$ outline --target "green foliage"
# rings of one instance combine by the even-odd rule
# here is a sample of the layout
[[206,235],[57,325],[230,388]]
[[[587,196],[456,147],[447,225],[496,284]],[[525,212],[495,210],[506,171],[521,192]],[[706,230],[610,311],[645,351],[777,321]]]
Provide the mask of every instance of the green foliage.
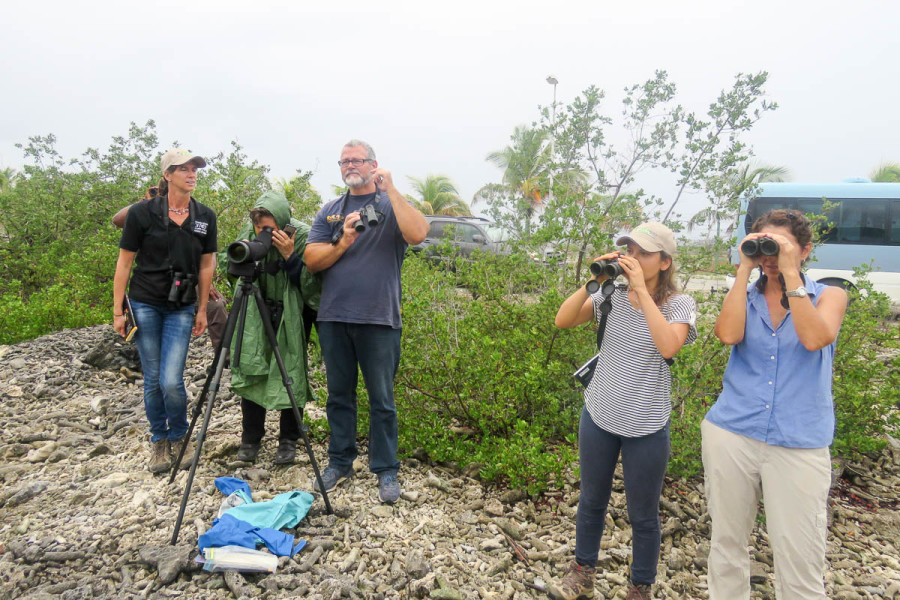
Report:
[[582,401],[571,374],[590,351],[590,337],[554,328],[552,316],[563,299],[553,286],[534,294],[522,291],[539,287],[550,273],[524,258],[483,255],[476,261],[456,261],[456,271],[436,269],[412,254],[404,265],[403,358],[397,378],[397,400],[401,426],[401,444],[407,449],[424,448],[435,460],[482,464],[481,475],[488,481],[502,480],[531,491],[545,488],[549,479],[558,477],[574,460],[573,438]]
[[[31,137],[21,148],[28,163],[20,174],[6,168],[0,174],[0,300],[5,311],[0,317],[0,343],[13,343],[65,328],[91,325],[111,320],[112,288],[120,231],[110,223],[114,213],[143,197],[146,188],[160,181],[159,160],[164,149],[160,149],[153,120],[140,127],[132,123],[126,136],[116,136],[106,151],[89,148],[77,159],[65,159],[56,151],[54,135]],[[234,239],[254,200],[272,187],[267,177],[269,168],[249,160],[236,142],[228,156],[221,152],[207,158],[208,168],[201,170],[195,197],[217,211],[219,241]],[[294,207],[302,206],[302,215],[310,217],[321,201],[309,182],[309,173],[290,180],[296,190]]]
[[900,415],[897,411],[897,391],[900,387],[900,343],[897,338],[897,325],[890,322],[891,314],[889,300],[885,295],[874,291],[866,276],[867,268],[856,269],[857,286],[849,291],[851,300],[839,335],[834,368],[833,393],[836,409],[836,434],[833,449],[835,454],[852,459],[881,450],[887,444],[882,434],[889,433],[896,436],[900,430]]

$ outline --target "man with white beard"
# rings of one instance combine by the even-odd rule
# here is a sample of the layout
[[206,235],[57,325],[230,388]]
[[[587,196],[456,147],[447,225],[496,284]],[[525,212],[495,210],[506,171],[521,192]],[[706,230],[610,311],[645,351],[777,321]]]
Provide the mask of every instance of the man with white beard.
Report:
[[357,455],[357,396],[358,369],[362,371],[370,402],[369,469],[378,477],[378,494],[382,502],[395,503],[400,495],[397,453],[398,429],[392,384],[400,360],[401,320],[400,314],[401,268],[407,246],[424,241],[429,226],[422,213],[413,207],[394,186],[390,171],[379,167],[373,148],[364,141],[353,139],[344,146],[338,162],[343,180],[350,188],[342,196],[325,204],[313,221],[304,256],[307,267],[312,273],[321,272],[322,292],[318,317],[318,333],[326,369],[328,393],[326,411],[331,433],[329,444],[329,463],[322,473],[323,486],[328,490],[354,475],[353,462]]

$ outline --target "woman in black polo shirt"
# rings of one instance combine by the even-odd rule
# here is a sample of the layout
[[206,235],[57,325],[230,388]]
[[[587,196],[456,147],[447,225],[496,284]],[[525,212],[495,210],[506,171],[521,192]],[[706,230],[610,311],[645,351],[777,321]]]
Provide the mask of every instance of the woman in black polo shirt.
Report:
[[[183,372],[191,334],[200,335],[207,326],[206,306],[214,268],[214,254],[216,250],[216,217],[211,209],[193,199],[190,193],[195,189],[198,169],[206,166],[206,160],[181,148],[168,151],[161,160],[163,175],[156,198],[135,205],[128,211],[121,239],[114,283],[114,328],[123,336],[125,331],[123,301],[132,265],[136,263],[128,289],[129,299],[138,329],[135,337],[143,369],[145,411],[150,424],[152,451],[148,470],[155,473],[167,471],[171,465],[173,448],[178,448],[188,429],[186,414],[187,397],[183,379]],[[189,466],[194,453],[192,445],[186,449],[183,465]],[[194,304],[199,297],[198,309],[195,316]]]

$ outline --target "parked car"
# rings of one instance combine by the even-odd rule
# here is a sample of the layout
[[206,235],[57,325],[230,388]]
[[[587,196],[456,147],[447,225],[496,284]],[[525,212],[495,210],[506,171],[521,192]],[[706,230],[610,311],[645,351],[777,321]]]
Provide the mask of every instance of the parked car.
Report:
[[497,226],[487,219],[479,217],[466,217],[435,215],[424,215],[430,226],[428,234],[423,242],[409,247],[413,252],[425,252],[426,256],[440,258],[440,245],[448,241],[457,248],[461,256],[468,257],[477,249],[486,252],[498,254],[509,254],[510,250],[506,242],[509,238],[508,232]]

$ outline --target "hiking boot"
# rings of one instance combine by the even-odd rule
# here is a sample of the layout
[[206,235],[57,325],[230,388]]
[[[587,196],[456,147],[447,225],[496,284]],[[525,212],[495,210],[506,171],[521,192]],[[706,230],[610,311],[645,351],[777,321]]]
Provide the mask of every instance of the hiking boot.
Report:
[[[193,461],[196,450],[196,443],[192,440],[188,439],[186,447],[179,466],[181,470],[186,470],[190,468]],[[185,438],[182,438],[178,440],[170,443],[170,451],[172,455],[172,460],[173,464],[178,455],[181,451],[181,447],[184,442]]]
[[152,443],[151,456],[148,468],[152,473],[162,473],[167,471],[171,468],[170,447],[169,439],[161,439],[156,442]]
[[284,465],[293,463],[296,455],[296,441],[287,439],[280,440],[278,448],[275,455],[274,462],[277,465]]
[[381,502],[392,504],[399,499],[401,491],[396,472],[391,471],[377,474],[378,482],[378,494]]
[[631,582],[625,600],[651,600],[651,586],[644,584],[636,584]]
[[260,450],[261,444],[242,443],[239,449],[236,457],[238,461],[254,463]]
[[551,598],[555,600],[587,600],[593,598],[594,594],[594,579],[596,572],[596,568],[579,565],[574,560],[569,566],[561,581],[557,585],[552,585],[548,588],[548,592]]
[[[353,467],[350,465],[342,469],[328,465],[321,474],[322,482],[326,491],[330,490],[344,480],[352,478],[354,475]],[[319,483],[315,480],[313,487],[314,491],[320,492]]]

